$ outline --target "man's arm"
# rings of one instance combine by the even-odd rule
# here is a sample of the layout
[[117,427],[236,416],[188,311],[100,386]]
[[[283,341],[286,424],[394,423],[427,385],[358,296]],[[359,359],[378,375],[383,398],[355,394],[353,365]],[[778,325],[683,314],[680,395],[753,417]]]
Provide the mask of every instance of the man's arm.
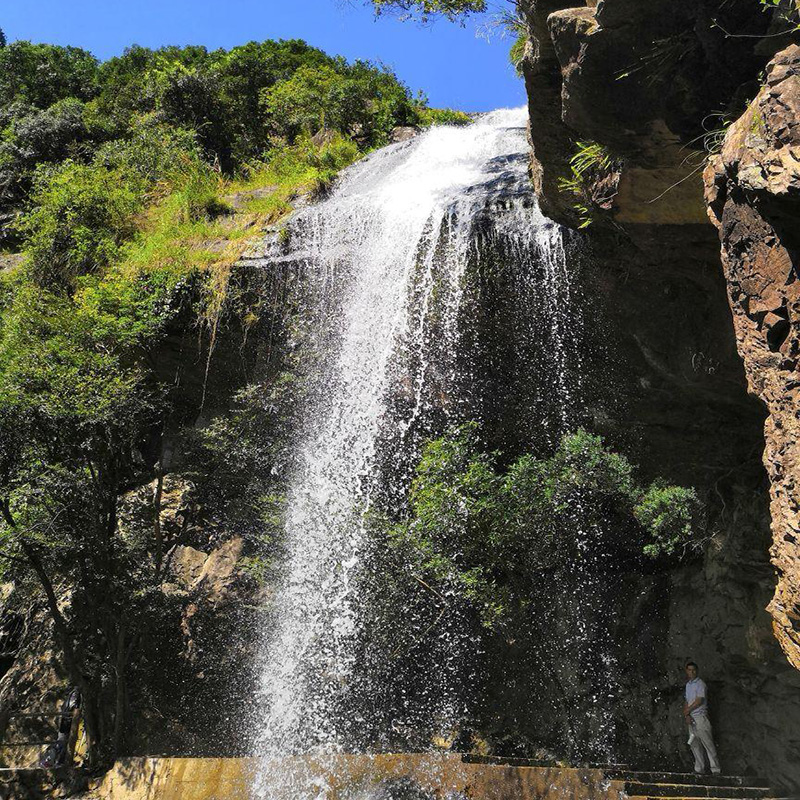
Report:
[[705,696],[698,696],[692,703],[688,705],[688,709],[690,712],[695,709],[700,707],[705,704],[706,701]]
[[690,703],[684,703],[684,716],[688,717],[691,713],[695,709],[700,707],[705,704],[706,700],[705,696],[701,695],[696,698]]

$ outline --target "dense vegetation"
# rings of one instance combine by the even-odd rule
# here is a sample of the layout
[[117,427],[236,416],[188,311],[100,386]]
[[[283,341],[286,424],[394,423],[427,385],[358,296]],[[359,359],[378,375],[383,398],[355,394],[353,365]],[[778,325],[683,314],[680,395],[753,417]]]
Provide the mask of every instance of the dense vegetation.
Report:
[[656,482],[647,487],[639,485],[630,461],[606,448],[601,438],[582,431],[565,436],[551,457],[522,456],[502,470],[498,468],[499,455],[482,451],[476,425],[465,425],[428,444],[423,453],[412,485],[408,518],[388,527],[388,533],[430,585],[452,586],[478,609],[486,625],[491,626],[525,605],[531,587],[541,583],[543,576],[574,569],[580,559],[591,559],[594,571],[602,571],[604,561],[615,565],[680,558],[698,547],[700,505],[695,490]]
[[477,13],[485,11],[487,7],[486,0],[372,0],[379,13],[391,9],[409,14],[414,13],[420,15],[423,20],[440,15],[452,20],[473,13]]
[[83,50],[20,41],[0,46],[0,209],[4,247],[21,249],[23,256],[0,263],[0,559],[7,578],[43,588],[70,682],[82,688],[92,760],[105,760],[123,747],[127,701],[126,674],[142,638],[170,602],[160,590],[167,550],[179,542],[163,540],[157,499],[146,535],[124,534],[119,525],[119,498],[128,489],[152,481],[160,472],[160,440],[178,388],[157,370],[160,348],[169,335],[207,327],[210,339],[227,310],[232,267],[247,240],[291,209],[292,197],[324,188],[338,171],[371,148],[387,143],[394,127],[467,119],[453,111],[438,115],[383,68],[363,62],[349,63],[296,40],[253,42],[231,50],[210,52],[202,47],[133,48],[103,64]]

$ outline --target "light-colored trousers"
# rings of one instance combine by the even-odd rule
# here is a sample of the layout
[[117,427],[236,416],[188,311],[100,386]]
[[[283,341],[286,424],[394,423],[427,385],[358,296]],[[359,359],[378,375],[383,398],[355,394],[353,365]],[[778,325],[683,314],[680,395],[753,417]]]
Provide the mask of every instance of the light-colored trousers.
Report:
[[717,773],[721,771],[716,749],[713,739],[712,728],[707,716],[699,716],[691,719],[693,723],[690,727],[690,732],[695,734],[691,747],[695,761],[694,770],[699,773],[705,771],[705,763],[704,752],[707,756],[712,772]]

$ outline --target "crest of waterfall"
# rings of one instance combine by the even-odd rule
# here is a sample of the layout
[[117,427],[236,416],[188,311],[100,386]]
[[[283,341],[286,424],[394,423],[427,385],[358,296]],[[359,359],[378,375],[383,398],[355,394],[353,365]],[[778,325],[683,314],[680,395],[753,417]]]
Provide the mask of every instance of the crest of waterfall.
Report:
[[[375,654],[364,633],[361,585],[370,563],[370,545],[363,518],[377,489],[378,458],[396,467],[400,496],[409,479],[403,464],[413,462],[434,406],[441,419],[456,415],[458,403],[450,397],[470,381],[470,358],[461,349],[467,271],[487,250],[502,251],[520,277],[521,300],[529,296],[546,325],[521,331],[546,357],[545,393],[558,410],[548,435],[553,442],[569,427],[576,393],[575,326],[570,314],[570,277],[564,233],[541,214],[530,189],[524,108],[484,114],[468,127],[435,127],[410,141],[383,148],[347,170],[327,200],[299,212],[290,223],[288,243],[276,242],[266,262],[288,259],[301,265],[308,284],[312,359],[287,501],[285,566],[271,619],[264,636],[261,696],[252,721],[262,766],[258,780],[258,797],[314,797],[310,790],[288,790],[280,770],[269,769],[270,760],[290,755],[336,753],[380,747],[383,738],[358,734],[388,725],[400,732],[424,717],[432,733],[453,731],[465,711],[464,668],[475,645],[455,612],[441,630],[436,669],[414,698],[403,697],[386,722],[381,716],[378,687],[371,687],[367,670],[373,660],[391,660],[396,653]],[[391,401],[401,390],[403,403]],[[520,426],[540,424],[520,419]]]

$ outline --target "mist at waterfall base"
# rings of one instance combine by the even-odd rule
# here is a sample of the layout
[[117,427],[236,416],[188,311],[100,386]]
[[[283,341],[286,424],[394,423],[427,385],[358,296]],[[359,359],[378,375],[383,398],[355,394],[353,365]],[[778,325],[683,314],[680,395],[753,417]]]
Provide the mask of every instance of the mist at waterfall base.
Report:
[[[328,198],[299,212],[273,244],[270,259],[275,265],[289,262],[303,277],[307,311],[298,324],[305,333],[306,384],[287,501],[284,574],[263,637],[261,692],[251,722],[260,766],[254,795],[265,798],[326,797],[324,776],[282,768],[285,757],[325,754],[426,751],[437,745],[458,748],[475,724],[486,681],[504,681],[504,674],[492,674],[477,616],[453,586],[431,587],[368,524],[374,507],[401,516],[415,465],[424,442],[465,420],[478,420],[488,445],[546,452],[580,422],[582,309],[575,241],[540,213],[530,185],[524,108],[487,113],[468,127],[436,127],[407,142],[388,146],[346,170]],[[548,599],[559,615],[539,614],[540,646],[530,649],[531,668],[579,686],[590,671],[593,696],[573,713],[594,715],[582,752],[610,759],[613,736],[607,699],[613,692],[613,654],[592,611],[603,601],[592,570],[591,531],[573,533],[585,550],[561,596]],[[563,740],[579,755],[568,711]]]

